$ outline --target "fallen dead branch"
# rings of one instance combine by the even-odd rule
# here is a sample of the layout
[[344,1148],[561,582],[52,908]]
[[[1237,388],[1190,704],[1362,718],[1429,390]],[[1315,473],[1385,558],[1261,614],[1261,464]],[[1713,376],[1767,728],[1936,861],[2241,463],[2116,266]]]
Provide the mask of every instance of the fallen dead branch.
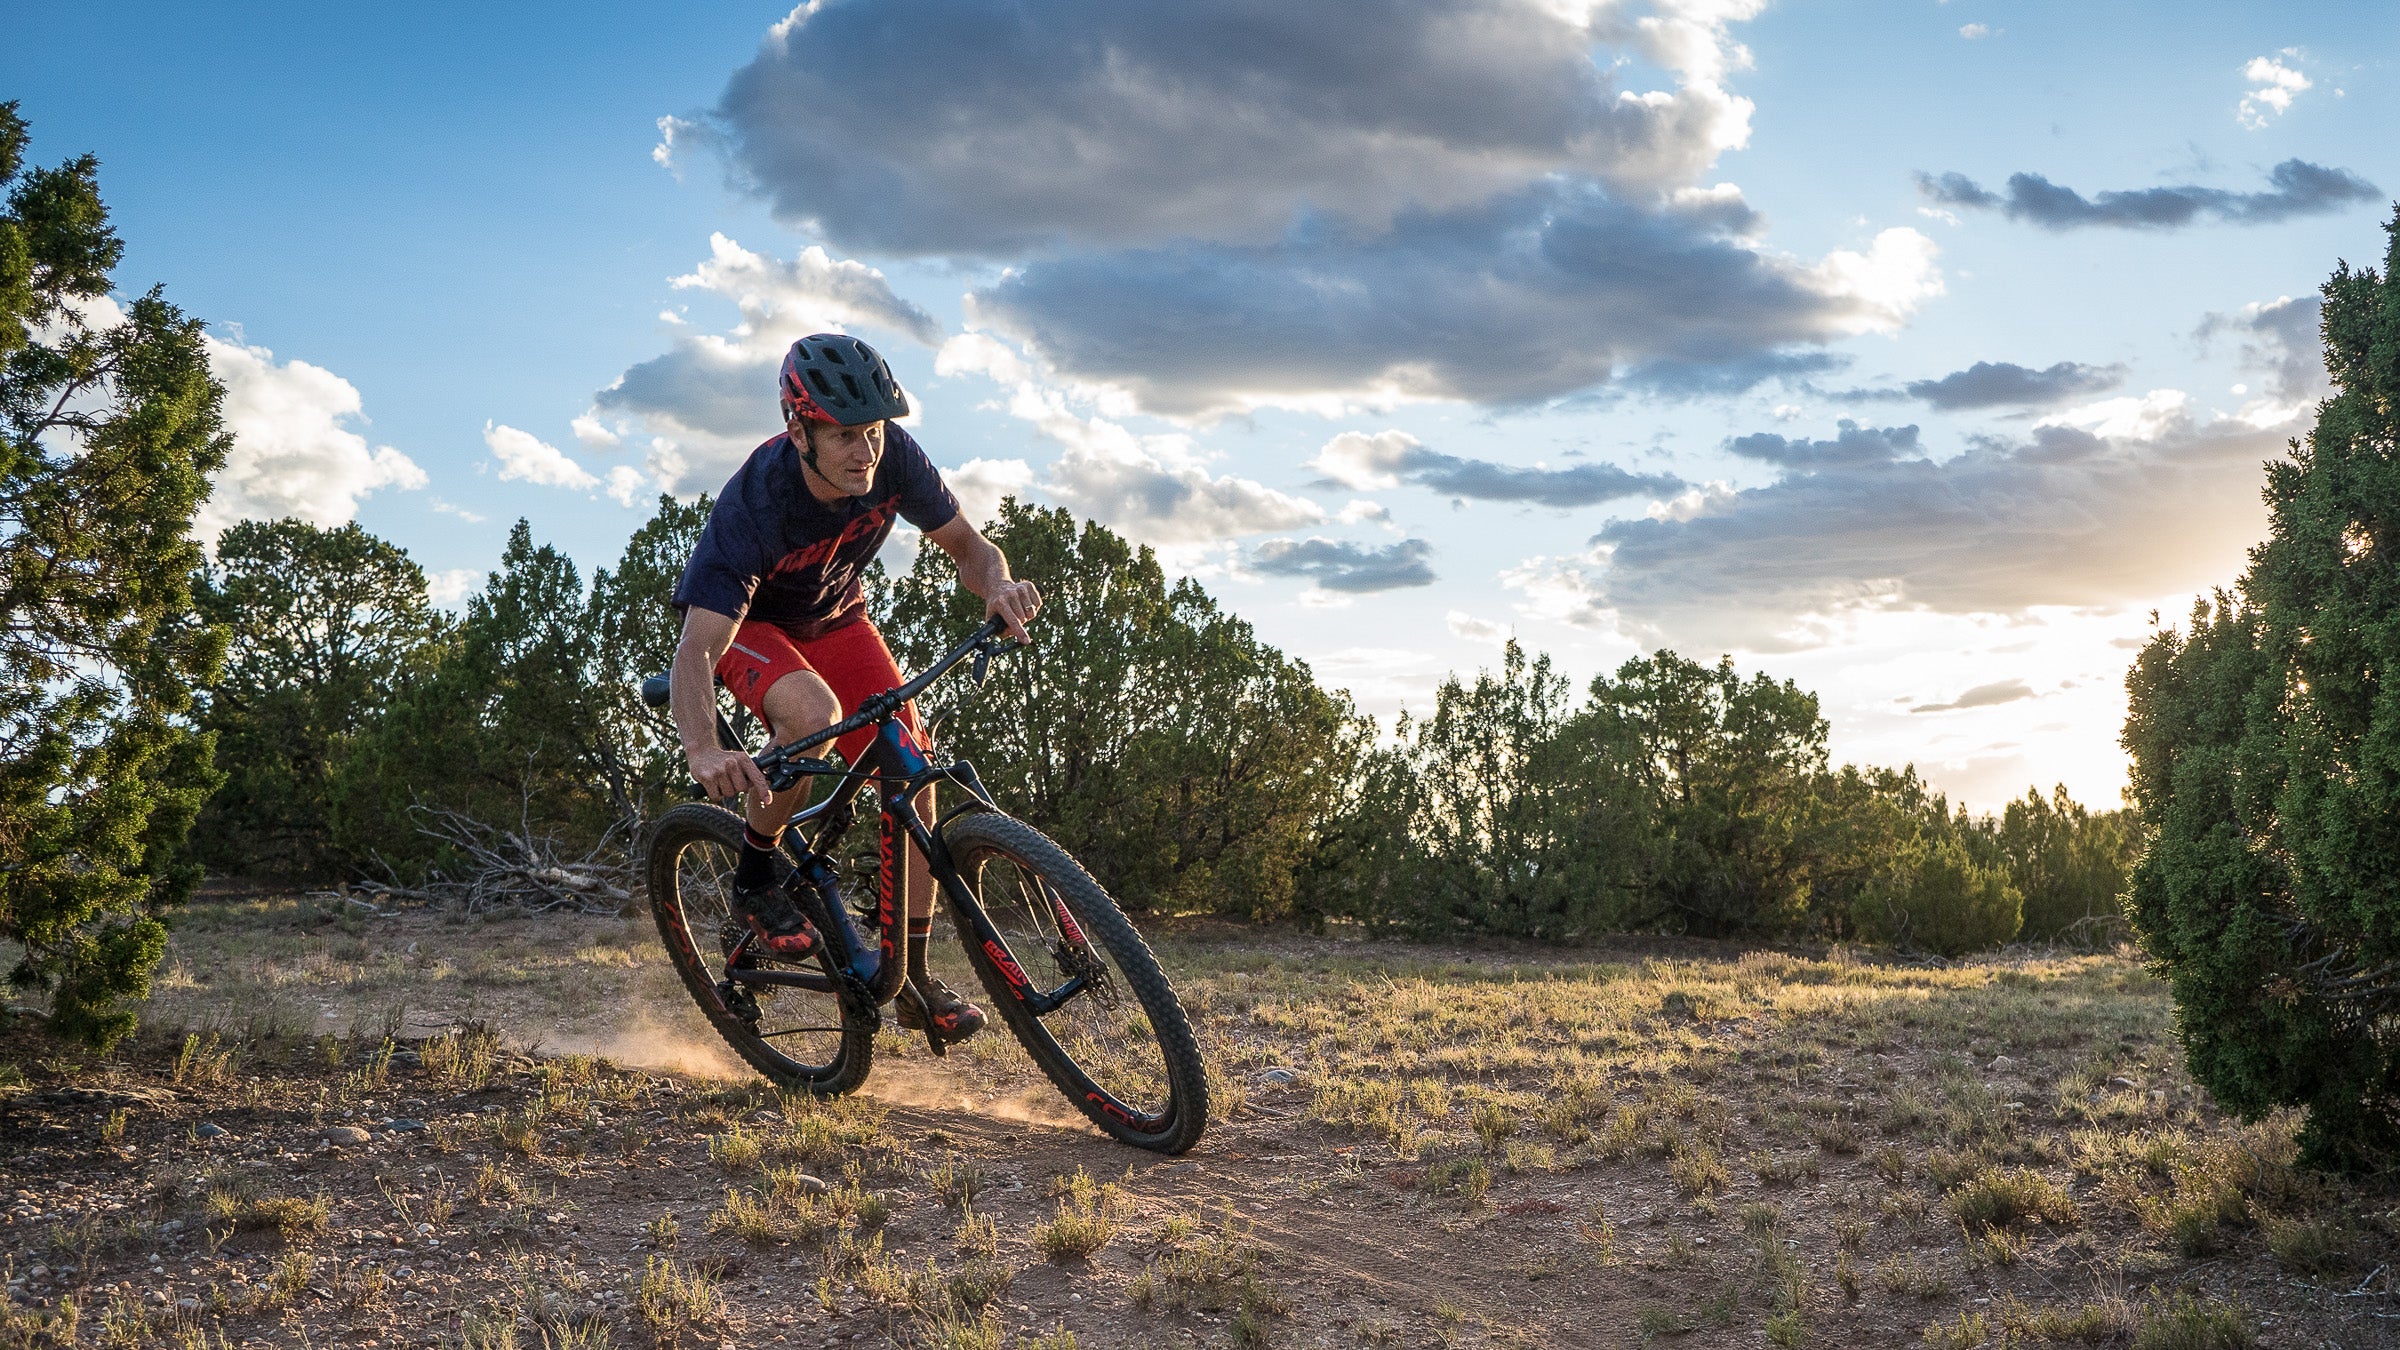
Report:
[[591,849],[570,859],[557,837],[522,824],[516,831],[494,826],[457,811],[419,803],[410,807],[421,833],[441,843],[464,861],[435,871],[422,886],[407,886],[378,858],[387,879],[379,888],[394,897],[482,912],[501,910],[523,913],[563,911],[590,914],[618,913],[630,900],[632,873],[620,842],[634,827],[630,817],[613,822]]

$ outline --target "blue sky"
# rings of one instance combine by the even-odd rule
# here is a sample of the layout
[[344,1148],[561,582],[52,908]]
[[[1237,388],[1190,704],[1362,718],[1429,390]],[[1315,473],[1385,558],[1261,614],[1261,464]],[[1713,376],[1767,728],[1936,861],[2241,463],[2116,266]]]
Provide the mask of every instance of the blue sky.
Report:
[[2257,471],[2320,397],[2312,296],[2336,258],[2377,262],[2400,171],[2392,140],[2397,19],[2388,5],[1759,4],[1756,0],[1333,0],[1299,9],[1214,0],[1165,10],[1059,0],[906,5],[824,0],[811,6],[422,7],[405,12],[288,6],[55,6],[13,19],[0,84],[34,126],[36,163],[93,151],[126,248],[123,294],[157,283],[210,325],[246,449],[208,518],[287,512],[362,523],[405,545],[453,591],[489,567],[518,515],[591,566],[611,561],[657,491],[708,491],[775,422],[766,367],[793,335],[839,325],[880,344],[920,404],[917,432],[972,505],[1012,490],[1096,516],[1148,543],[1381,717],[1425,705],[1442,673],[1492,664],[1509,631],[1583,677],[1658,645],[1792,677],[1822,695],[1840,759],[1907,762],[1980,807],[2053,780],[2104,804],[2121,783],[2122,672],[2149,619],[2232,577],[2263,526]]

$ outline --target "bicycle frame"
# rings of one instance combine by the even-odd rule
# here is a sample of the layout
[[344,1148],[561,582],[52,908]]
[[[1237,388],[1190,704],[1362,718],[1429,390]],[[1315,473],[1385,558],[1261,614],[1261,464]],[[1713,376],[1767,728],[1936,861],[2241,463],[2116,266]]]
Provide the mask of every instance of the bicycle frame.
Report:
[[[841,966],[833,980],[818,972],[739,966],[756,938],[747,932],[725,958],[722,978],[739,984],[787,986],[840,995],[871,1012],[896,996],[905,977],[904,918],[897,911],[902,848],[915,847],[951,903],[954,922],[964,922],[976,944],[1001,972],[1011,995],[1037,1017],[1053,1012],[1090,987],[1090,976],[1078,973],[1051,990],[1037,992],[1029,975],[960,875],[941,836],[940,824],[961,811],[997,807],[967,760],[932,763],[897,715],[903,686],[867,702],[866,709],[885,704],[871,722],[877,734],[856,766],[845,768],[799,757],[797,752],[856,729],[845,724],[761,755],[762,767],[777,763],[800,775],[836,778],[825,798],[795,815],[786,827],[786,844],[798,869],[819,894],[832,929],[824,934]],[[862,938],[843,899],[831,850],[854,823],[857,797],[871,785],[877,790],[879,812],[876,917],[880,940],[871,947]],[[970,798],[928,826],[913,802],[926,787],[951,782]],[[1064,938],[1081,943],[1084,934],[1061,898],[1044,890]],[[910,684],[921,689],[985,639],[987,630]],[[805,850],[790,844],[794,827],[811,827]]]

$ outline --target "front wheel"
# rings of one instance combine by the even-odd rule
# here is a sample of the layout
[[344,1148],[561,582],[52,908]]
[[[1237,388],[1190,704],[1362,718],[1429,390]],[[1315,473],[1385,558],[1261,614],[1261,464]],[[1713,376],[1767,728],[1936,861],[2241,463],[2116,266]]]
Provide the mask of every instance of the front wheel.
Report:
[[[665,946],[685,985],[717,1031],[744,1060],[782,1088],[829,1096],[850,1092],[866,1080],[878,1021],[849,1015],[838,992],[837,962],[829,940],[804,962],[784,962],[742,954],[738,969],[808,977],[818,988],[736,981],[728,977],[727,961],[748,930],[730,903],[742,835],[742,818],[713,804],[691,803],[670,809],[651,825],[645,837],[646,877],[652,909]],[[811,914],[821,933],[832,932],[821,915]]]
[[[954,920],[974,968],[1008,1025],[1055,1085],[1104,1132],[1135,1147],[1176,1155],[1193,1147],[1206,1127],[1208,1103],[1204,1068],[1190,1024],[1154,955],[1112,898],[1067,852],[1032,827],[998,812],[972,812],[946,825],[943,838],[962,880],[999,933],[1006,950],[979,940],[971,923]],[[1037,1002],[1080,980],[1080,988],[1052,1010],[1037,1012]]]

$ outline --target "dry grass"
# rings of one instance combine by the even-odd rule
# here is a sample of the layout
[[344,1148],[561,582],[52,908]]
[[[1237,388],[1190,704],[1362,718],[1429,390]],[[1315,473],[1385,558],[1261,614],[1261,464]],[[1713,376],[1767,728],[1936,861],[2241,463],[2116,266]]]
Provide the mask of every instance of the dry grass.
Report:
[[[1294,1202],[1379,1200],[1385,1221],[1469,1251],[1534,1235],[1497,1270],[1558,1288],[1608,1265],[1685,1291],[1649,1328],[1656,1335],[1716,1330],[1749,1343],[1838,1345],[1902,1334],[1941,1344],[2070,1341],[2176,1347],[2242,1344],[2243,1312],[2213,1305],[2135,1304],[2105,1290],[2188,1287],[2192,1261],[2348,1288],[2394,1240],[2390,1201],[2361,1204],[2294,1173],[2289,1117],[2236,1127],[2182,1073],[2165,993],[2130,954],[2023,953],[1936,969],[1670,941],[1624,943],[1619,957],[1514,947],[1467,953],[1270,933],[1180,938],[1164,923],[1153,933],[1212,1060],[1241,1126],[1274,1137]],[[615,1259],[638,1263],[614,1303],[618,1336],[712,1343],[725,1313],[713,1278],[736,1267],[770,1272],[834,1316],[870,1315],[895,1345],[1029,1345],[1027,1323],[992,1315],[1010,1262],[1096,1260],[1076,1287],[1159,1313],[1206,1312],[1216,1343],[1281,1342],[1290,1304],[1265,1279],[1275,1257],[1232,1223],[1169,1214],[1076,1171],[1052,1192],[955,1139],[911,1137],[870,1100],[779,1099],[756,1080],[660,1088],[585,1054],[529,1059],[522,1026],[570,1024],[566,1009],[684,1004],[679,988],[650,988],[652,935],[629,923],[446,925],[405,952],[288,901],[196,906],[179,924],[156,1019],[182,1021],[167,1047],[176,1084],[250,1105],[254,1076],[297,1051],[326,1069],[316,1122],[377,1121],[405,1091],[435,1099],[491,1092],[423,1136],[442,1180],[395,1178],[379,1210],[480,1246],[527,1245],[568,1178],[669,1152],[713,1165],[681,1221],[650,1204],[621,1225]],[[314,1178],[270,1195],[228,1173],[191,1179],[182,1211],[268,1263],[314,1243],[314,1286],[345,1305],[398,1297],[332,1261],[352,1218],[310,1218]],[[587,1324],[461,1302],[449,1343],[588,1337]],[[1365,1343],[1480,1343],[1494,1327],[1393,1307],[1352,1321]],[[1015,1044],[995,1033],[961,1046],[950,1061],[1004,1089],[1048,1090]],[[143,1112],[93,1112],[101,1143],[141,1146]],[[123,1242],[114,1228],[61,1225],[62,1252]],[[109,1320],[132,1336],[138,1312],[84,1301],[83,1339]],[[1296,1088],[1262,1087],[1268,1066],[1294,1070]]]

